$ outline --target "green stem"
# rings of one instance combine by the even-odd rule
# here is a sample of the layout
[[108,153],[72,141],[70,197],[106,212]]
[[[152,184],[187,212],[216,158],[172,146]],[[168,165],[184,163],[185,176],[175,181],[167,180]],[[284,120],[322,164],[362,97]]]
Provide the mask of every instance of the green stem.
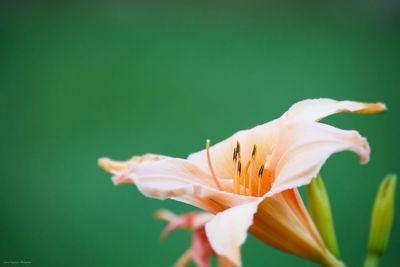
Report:
[[366,258],[364,263],[364,267],[378,267],[379,265],[379,259],[380,257],[376,254],[372,253],[368,253],[367,257]]
[[345,267],[345,264],[330,253],[329,252],[325,258],[323,263],[321,263],[321,266],[328,267]]

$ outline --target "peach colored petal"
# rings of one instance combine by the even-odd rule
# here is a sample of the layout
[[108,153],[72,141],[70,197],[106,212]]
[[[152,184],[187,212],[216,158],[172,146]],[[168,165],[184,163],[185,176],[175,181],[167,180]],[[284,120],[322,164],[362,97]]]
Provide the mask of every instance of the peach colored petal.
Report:
[[210,222],[206,224],[206,231],[208,239],[212,247],[217,254],[225,257],[237,266],[241,265],[240,247],[246,240],[248,228],[253,224],[253,215],[256,213],[258,205],[262,199],[258,199],[250,203],[249,203],[231,208],[217,214]]
[[384,112],[386,108],[385,104],[381,103],[365,103],[350,101],[337,101],[332,99],[324,98],[319,99],[314,99],[304,100],[297,103],[292,106],[282,117],[289,116],[301,120],[306,120],[317,121],[322,119],[328,116],[338,113],[345,113],[368,114],[372,114]]
[[301,206],[303,206],[302,201],[299,204],[290,191],[285,191],[270,198],[266,198],[259,206],[258,210],[254,217],[254,223],[249,230],[256,238],[265,243],[282,251],[319,263],[324,263],[329,254],[322,242],[320,236],[311,223],[307,212],[303,212]]
[[[285,191],[270,198],[266,198],[260,205],[257,213],[254,218],[254,224],[250,230],[260,240],[271,246],[298,256],[303,257],[318,262],[320,262],[325,252],[324,246],[318,233],[312,223],[301,199],[296,189]],[[286,240],[291,240],[291,242],[286,242]]]
[[153,154],[148,153],[141,156],[134,156],[128,160],[126,161],[113,161],[107,158],[100,158],[98,161],[98,165],[104,170],[108,172],[115,173],[119,171],[125,170],[129,164],[134,163],[143,163],[155,161],[166,158],[165,156]]
[[254,218],[254,223],[249,230],[256,238],[265,243],[280,250],[318,263],[323,266],[343,266],[326,248],[307,211],[305,208],[297,189],[289,189],[264,200],[259,206],[258,210]]
[[307,228],[309,232],[318,243],[322,246],[323,246],[323,242],[319,234],[317,229],[314,224],[305,206],[297,189],[298,188],[293,188],[295,189],[291,189],[284,191],[280,194],[285,200],[287,205],[298,219],[300,220],[302,225],[306,228]]
[[[106,170],[114,174],[113,180],[116,185],[123,184],[135,184],[141,193],[148,197],[160,199],[165,199],[169,198],[189,204],[214,213],[236,205],[253,201],[254,198],[231,193],[231,187],[230,183],[222,183],[223,187],[225,191],[221,191],[216,188],[210,175],[193,164],[186,160],[168,157],[162,157],[157,160],[153,160],[140,163],[134,162],[129,162],[124,169],[119,167],[116,169],[108,169]],[[102,158],[98,163],[104,168],[117,165],[112,160]]]
[[357,154],[360,158],[361,163],[366,163],[369,159],[370,149],[367,141],[355,131],[348,131],[339,129],[322,123],[291,121],[284,127],[285,131],[282,131],[275,156],[270,163],[274,172],[275,179],[271,189],[270,194],[274,194],[290,188],[298,187],[309,183],[317,174],[327,159],[333,154],[342,151],[351,151]]

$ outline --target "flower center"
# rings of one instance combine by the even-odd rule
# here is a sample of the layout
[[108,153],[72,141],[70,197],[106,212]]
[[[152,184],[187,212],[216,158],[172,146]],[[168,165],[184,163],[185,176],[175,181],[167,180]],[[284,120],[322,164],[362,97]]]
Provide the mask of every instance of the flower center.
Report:
[[259,197],[269,191],[271,187],[272,177],[272,172],[266,168],[266,159],[258,156],[257,150],[257,146],[255,143],[253,146],[251,157],[247,162],[243,170],[242,164],[241,151],[240,141],[237,141],[236,146],[233,151],[233,155],[232,158],[234,166],[233,171],[233,189],[234,193],[244,195],[251,196],[255,196]]
[[[272,173],[269,169],[266,164],[274,151],[274,147],[268,156],[263,158],[261,154],[257,152],[257,146],[255,143],[253,146],[251,157],[247,162],[244,169],[242,165],[241,148],[240,142],[238,140],[234,149],[232,158],[234,167],[233,168],[233,192],[236,194],[259,197],[261,196],[270,190],[273,179]],[[210,140],[206,140],[206,151],[207,161],[211,176],[216,186],[219,190],[224,190],[217,178],[214,170],[212,164],[210,152]]]

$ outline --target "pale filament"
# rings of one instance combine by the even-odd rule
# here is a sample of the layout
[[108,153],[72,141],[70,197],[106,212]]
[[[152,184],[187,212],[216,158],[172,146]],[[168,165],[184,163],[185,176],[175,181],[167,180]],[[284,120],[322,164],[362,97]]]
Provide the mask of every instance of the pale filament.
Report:
[[246,195],[247,195],[247,189],[249,189],[249,195],[251,195],[250,191],[249,182],[249,177],[248,170],[250,166],[251,162],[252,161],[248,161],[248,163],[246,165],[243,176],[244,176],[243,181],[243,192],[244,190],[243,194]]
[[241,160],[239,157],[238,161],[237,170],[238,177],[237,178],[237,190],[238,194],[241,194],[240,186],[242,179],[242,169]]
[[210,170],[212,178],[216,186],[219,190],[222,190],[222,188],[216,176],[213,168],[212,165],[210,154],[210,141],[208,138],[206,141],[206,152],[207,156],[208,166]]
[[252,157],[250,163],[251,161],[251,167],[249,179],[249,192],[252,197],[253,194],[253,175],[256,170],[256,162],[255,162],[257,151],[257,146],[258,145],[254,144],[252,152]]

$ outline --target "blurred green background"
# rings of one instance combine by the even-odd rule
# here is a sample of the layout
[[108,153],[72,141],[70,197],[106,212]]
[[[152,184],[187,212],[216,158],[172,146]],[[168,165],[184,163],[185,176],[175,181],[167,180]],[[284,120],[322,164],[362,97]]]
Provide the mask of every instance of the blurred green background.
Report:
[[[335,154],[323,168],[322,172],[330,194],[342,255],[348,266],[361,266],[365,255],[370,212],[378,184],[387,172],[400,173],[399,161],[400,139],[399,109],[400,62],[399,9],[395,2],[387,1],[362,3],[352,2],[331,4],[307,1],[300,5],[287,1],[268,5],[255,1],[192,2],[188,1],[148,1],[150,2],[52,5],[44,3],[2,4],[0,14],[0,123],[1,127],[0,230],[0,265],[7,261],[30,261],[32,266],[170,266],[189,245],[190,236],[186,232],[175,233],[162,246],[158,237],[165,224],[153,220],[152,213],[159,208],[169,208],[179,213],[194,209],[176,202],[146,199],[132,186],[113,187],[109,176],[97,167],[97,159],[102,156],[122,159],[148,152],[184,157],[192,152],[203,148],[206,137],[216,142],[239,130],[277,118],[294,103],[302,99],[324,97],[386,103],[390,109],[386,114],[373,116],[339,115],[324,121],[346,129],[357,129],[368,138],[372,149],[371,162],[363,167],[352,153]],[[267,247],[251,237],[242,249],[245,266],[315,266],[310,263]],[[383,258],[381,266],[396,266],[400,264],[400,205],[398,196],[393,232],[387,253]]]

